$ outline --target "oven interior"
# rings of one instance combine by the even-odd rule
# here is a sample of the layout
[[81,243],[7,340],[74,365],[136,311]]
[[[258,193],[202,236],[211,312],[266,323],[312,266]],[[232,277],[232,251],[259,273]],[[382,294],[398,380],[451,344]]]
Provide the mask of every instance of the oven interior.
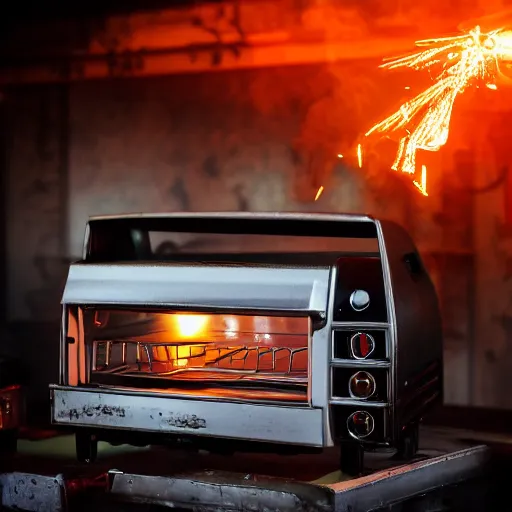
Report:
[[151,389],[192,397],[211,397],[240,400],[308,403],[309,353],[311,333],[311,322],[309,317],[193,313],[153,310],[82,308],[83,331],[89,370],[88,375],[89,385]]

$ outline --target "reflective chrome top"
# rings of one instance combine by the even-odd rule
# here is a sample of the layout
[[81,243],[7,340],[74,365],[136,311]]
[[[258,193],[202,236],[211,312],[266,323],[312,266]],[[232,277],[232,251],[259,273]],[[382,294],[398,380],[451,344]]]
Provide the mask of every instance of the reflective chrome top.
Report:
[[352,222],[376,223],[372,216],[359,214],[347,214],[287,212],[220,212],[176,212],[154,213],[132,213],[112,215],[95,216],[91,216],[89,220],[92,221],[122,219],[170,219],[202,218],[209,219],[254,219],[269,220],[273,219],[282,220],[306,220]]

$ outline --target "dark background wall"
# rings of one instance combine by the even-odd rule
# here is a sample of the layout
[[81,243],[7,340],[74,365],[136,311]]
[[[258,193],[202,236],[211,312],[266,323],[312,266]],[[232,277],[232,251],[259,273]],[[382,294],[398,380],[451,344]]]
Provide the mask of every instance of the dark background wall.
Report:
[[[407,98],[406,86],[419,92],[430,80],[410,73],[385,74],[377,68],[381,58],[369,58],[366,49],[363,57],[323,63],[281,66],[165,76],[126,77],[39,85],[10,85],[3,88],[2,119],[5,151],[4,186],[6,284],[3,288],[5,324],[2,349],[21,357],[30,389],[30,412],[47,418],[47,384],[56,380],[58,361],[59,302],[69,262],[80,255],[85,222],[89,215],[142,211],[208,210],[277,210],[365,212],[397,220],[412,233],[426,260],[439,292],[445,324],[446,403],[512,407],[512,399],[506,391],[512,361],[510,346],[511,218],[508,143],[505,134],[512,107],[510,89],[505,88],[493,97],[489,91],[470,91],[457,101],[449,143],[441,152],[422,155],[429,169],[429,198],[419,195],[409,180],[388,170],[395,143],[366,148],[363,169],[356,166],[355,148],[367,128]],[[351,8],[342,12],[335,1],[319,19],[317,10],[288,6],[288,10],[267,18],[276,23],[309,26],[315,35],[335,13],[341,13],[333,33],[349,34],[363,48],[394,43],[394,32],[388,27],[403,23],[401,15],[383,8],[367,23]],[[391,36],[367,41],[367,31],[386,35],[386,27]],[[320,185],[326,188],[318,201],[313,201]],[[192,25],[189,19],[175,23],[177,28]],[[412,14],[410,24],[423,25]],[[416,7],[404,2],[405,12]],[[429,21],[440,19],[437,10]],[[91,43],[85,35],[80,44]]]
[[[28,369],[33,407],[44,411],[47,383],[55,380],[58,366],[57,346],[60,297],[70,259],[80,257],[85,223],[89,215],[139,211],[212,210],[273,210],[367,212],[396,219],[418,233],[425,250],[436,250],[440,240],[439,227],[414,204],[414,190],[384,169],[384,179],[379,179],[380,171],[365,171],[353,167],[354,159],[337,159],[338,148],[351,148],[370,116],[357,102],[357,98],[372,98],[356,91],[363,84],[370,90],[375,87],[371,80],[362,80],[364,70],[371,76],[374,62],[365,65],[352,63],[336,67],[306,66],[219,73],[208,76],[198,75],[90,82],[70,85],[38,86],[11,89],[4,100],[9,135],[7,197],[8,320],[17,343],[13,345]],[[326,190],[316,203],[313,198],[322,183]],[[468,394],[462,383],[456,401]],[[393,202],[386,196],[392,192],[395,196]]]

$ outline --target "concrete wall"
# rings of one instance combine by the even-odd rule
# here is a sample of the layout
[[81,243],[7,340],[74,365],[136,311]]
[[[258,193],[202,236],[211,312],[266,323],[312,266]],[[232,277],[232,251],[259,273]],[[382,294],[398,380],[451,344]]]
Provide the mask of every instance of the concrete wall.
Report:
[[9,319],[14,320],[47,320],[49,314],[53,318],[59,314],[57,283],[63,279],[60,258],[66,257],[65,208],[67,191],[66,186],[67,160],[67,127],[65,107],[66,94],[60,86],[26,87],[7,96],[5,101],[7,133],[7,201],[8,291]]

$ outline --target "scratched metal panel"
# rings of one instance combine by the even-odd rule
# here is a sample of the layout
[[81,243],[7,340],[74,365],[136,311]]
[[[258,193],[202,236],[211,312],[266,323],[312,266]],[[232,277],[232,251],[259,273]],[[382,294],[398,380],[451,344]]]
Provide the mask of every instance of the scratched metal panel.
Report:
[[334,494],[330,489],[297,481],[266,477],[259,475],[230,473],[218,471],[207,471],[173,477],[163,477],[127,474],[114,470],[109,473],[111,483],[109,494],[116,502],[138,502],[176,509],[176,508],[190,510],[197,506],[201,511],[249,511],[310,512],[332,512],[334,507]]
[[99,392],[55,386],[52,389],[53,400],[52,409],[52,420],[53,424],[139,430],[164,433],[189,434],[303,445],[319,447],[323,445],[323,417],[321,409],[258,405],[173,399],[163,396],[150,396],[135,392],[131,393]]
[[128,264],[108,265],[76,264],[71,266],[63,298],[63,303],[82,304],[159,305],[219,307],[233,308],[285,310],[326,313],[330,268],[270,268],[172,265],[168,264]]

